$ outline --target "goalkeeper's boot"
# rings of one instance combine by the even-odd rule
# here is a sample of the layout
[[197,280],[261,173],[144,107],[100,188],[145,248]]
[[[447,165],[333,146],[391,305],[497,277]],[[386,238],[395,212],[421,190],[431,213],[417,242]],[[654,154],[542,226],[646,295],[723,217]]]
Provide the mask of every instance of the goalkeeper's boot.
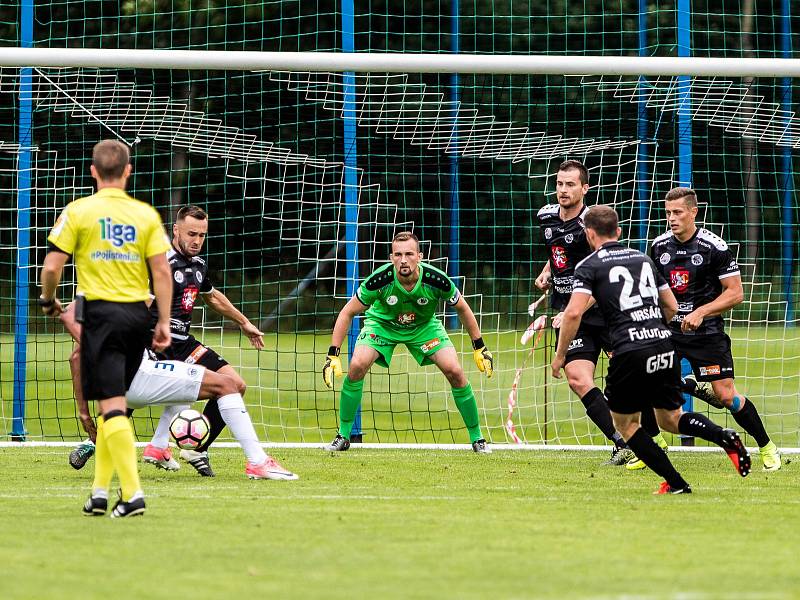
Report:
[[491,448],[488,445],[485,439],[481,438],[472,442],[472,448],[475,453],[484,454],[491,454],[492,452]]
[[750,473],[751,465],[751,458],[749,453],[737,433],[731,429],[723,429],[723,437],[721,445],[727,454],[740,476],[745,477]]
[[763,464],[763,470],[770,472],[779,470],[781,467],[781,457],[775,444],[770,441],[769,443],[759,449]]
[[143,454],[143,461],[147,463],[152,464],[158,468],[164,469],[170,471],[176,471],[180,469],[180,465],[172,456],[171,450],[169,447],[162,449],[156,447],[149,443],[145,448]]
[[610,458],[602,464],[612,466],[620,466],[625,464],[633,458],[635,458],[635,455],[632,450],[626,446],[619,446],[615,445],[611,452]]
[[333,441],[328,445],[325,449],[332,452],[347,451],[350,447],[350,441],[346,438],[338,434],[337,434]]
[[111,518],[123,518],[143,515],[145,511],[145,502],[143,493],[140,491],[135,493],[131,500],[126,502],[121,499],[115,504],[111,514]]
[[102,516],[106,514],[108,503],[107,497],[101,496],[90,495],[82,509],[82,513],[86,516]]
[[269,456],[264,462],[258,465],[248,462],[246,468],[246,474],[249,479],[293,480],[299,479],[299,476],[289,471],[283,467],[273,458]]
[[[634,453],[633,456],[625,465],[626,469],[631,471],[643,469],[647,467],[643,460],[639,459]],[[662,450],[667,453],[669,449],[668,444],[661,433],[659,435],[653,438],[653,439]]]
[[688,484],[684,487],[671,487],[665,480],[657,490],[653,492],[654,495],[671,494],[671,495],[684,494],[692,494],[692,489]]
[[215,477],[215,474],[210,465],[207,451],[199,452],[191,450],[183,449],[180,452],[180,458],[194,467],[198,474],[204,477]]
[[83,468],[95,452],[95,445],[90,439],[80,444],[69,453],[69,463],[74,469],[79,470]]

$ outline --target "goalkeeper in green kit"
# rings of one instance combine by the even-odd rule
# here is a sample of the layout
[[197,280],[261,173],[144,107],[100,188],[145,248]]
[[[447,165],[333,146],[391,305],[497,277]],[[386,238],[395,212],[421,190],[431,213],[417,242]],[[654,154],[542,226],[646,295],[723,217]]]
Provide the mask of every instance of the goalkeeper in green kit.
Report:
[[477,321],[470,307],[450,278],[440,270],[423,262],[418,239],[412,232],[400,232],[392,240],[391,263],[379,268],[364,280],[357,291],[340,312],[334,326],[331,344],[323,370],[323,380],[329,388],[333,388],[333,379],[342,375],[340,347],[355,316],[366,311],[365,323],[358,337],[341,392],[338,434],[326,449],[332,451],[346,451],[350,446],[349,438],[357,409],[361,403],[364,377],[375,362],[388,369],[396,344],[405,344],[413,358],[422,366],[433,363],[441,370],[451,385],[455,402],[468,430],[473,450],[479,453],[491,453],[490,449],[481,435],[477,405],[473,391],[459,362],[456,351],[442,323],[435,315],[439,301],[443,299],[455,310],[472,340],[474,359],[479,370],[489,377],[493,375],[493,357],[484,345]]

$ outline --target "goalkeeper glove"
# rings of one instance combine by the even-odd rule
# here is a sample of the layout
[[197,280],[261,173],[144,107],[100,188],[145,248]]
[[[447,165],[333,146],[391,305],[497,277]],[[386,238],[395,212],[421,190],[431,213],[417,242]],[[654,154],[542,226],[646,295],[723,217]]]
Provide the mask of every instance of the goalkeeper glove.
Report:
[[481,337],[472,341],[474,350],[473,353],[473,357],[479,371],[486,373],[487,377],[491,378],[493,374],[493,357],[490,351],[486,347]]
[[334,377],[341,377],[343,373],[340,356],[339,358],[340,348],[332,346],[329,349],[325,364],[322,370],[323,380],[325,384],[329,389],[333,389],[333,381]]

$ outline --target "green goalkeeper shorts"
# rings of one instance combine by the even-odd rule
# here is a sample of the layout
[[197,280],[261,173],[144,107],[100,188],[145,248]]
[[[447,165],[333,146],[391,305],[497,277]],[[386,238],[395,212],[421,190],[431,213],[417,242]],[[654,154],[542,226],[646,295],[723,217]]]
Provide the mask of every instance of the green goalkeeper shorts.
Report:
[[369,346],[378,352],[379,356],[376,362],[380,365],[388,369],[396,344],[405,344],[409,352],[417,363],[422,366],[434,363],[430,357],[440,349],[453,346],[442,323],[437,319],[433,319],[427,324],[416,327],[406,332],[393,330],[372,319],[367,319],[356,341],[356,346],[363,345]]

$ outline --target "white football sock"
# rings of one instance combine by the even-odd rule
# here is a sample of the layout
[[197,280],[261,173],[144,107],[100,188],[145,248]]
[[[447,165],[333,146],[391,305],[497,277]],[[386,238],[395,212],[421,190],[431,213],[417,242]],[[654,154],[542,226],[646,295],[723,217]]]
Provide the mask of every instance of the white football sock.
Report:
[[261,464],[266,460],[267,456],[260,444],[242,397],[240,393],[235,393],[220,397],[217,401],[221,416],[235,438],[240,444],[250,463]]
[[170,438],[169,427],[172,421],[178,413],[182,410],[189,408],[189,405],[180,405],[176,406],[165,406],[150,444],[155,447],[160,449],[164,449],[168,447]]

